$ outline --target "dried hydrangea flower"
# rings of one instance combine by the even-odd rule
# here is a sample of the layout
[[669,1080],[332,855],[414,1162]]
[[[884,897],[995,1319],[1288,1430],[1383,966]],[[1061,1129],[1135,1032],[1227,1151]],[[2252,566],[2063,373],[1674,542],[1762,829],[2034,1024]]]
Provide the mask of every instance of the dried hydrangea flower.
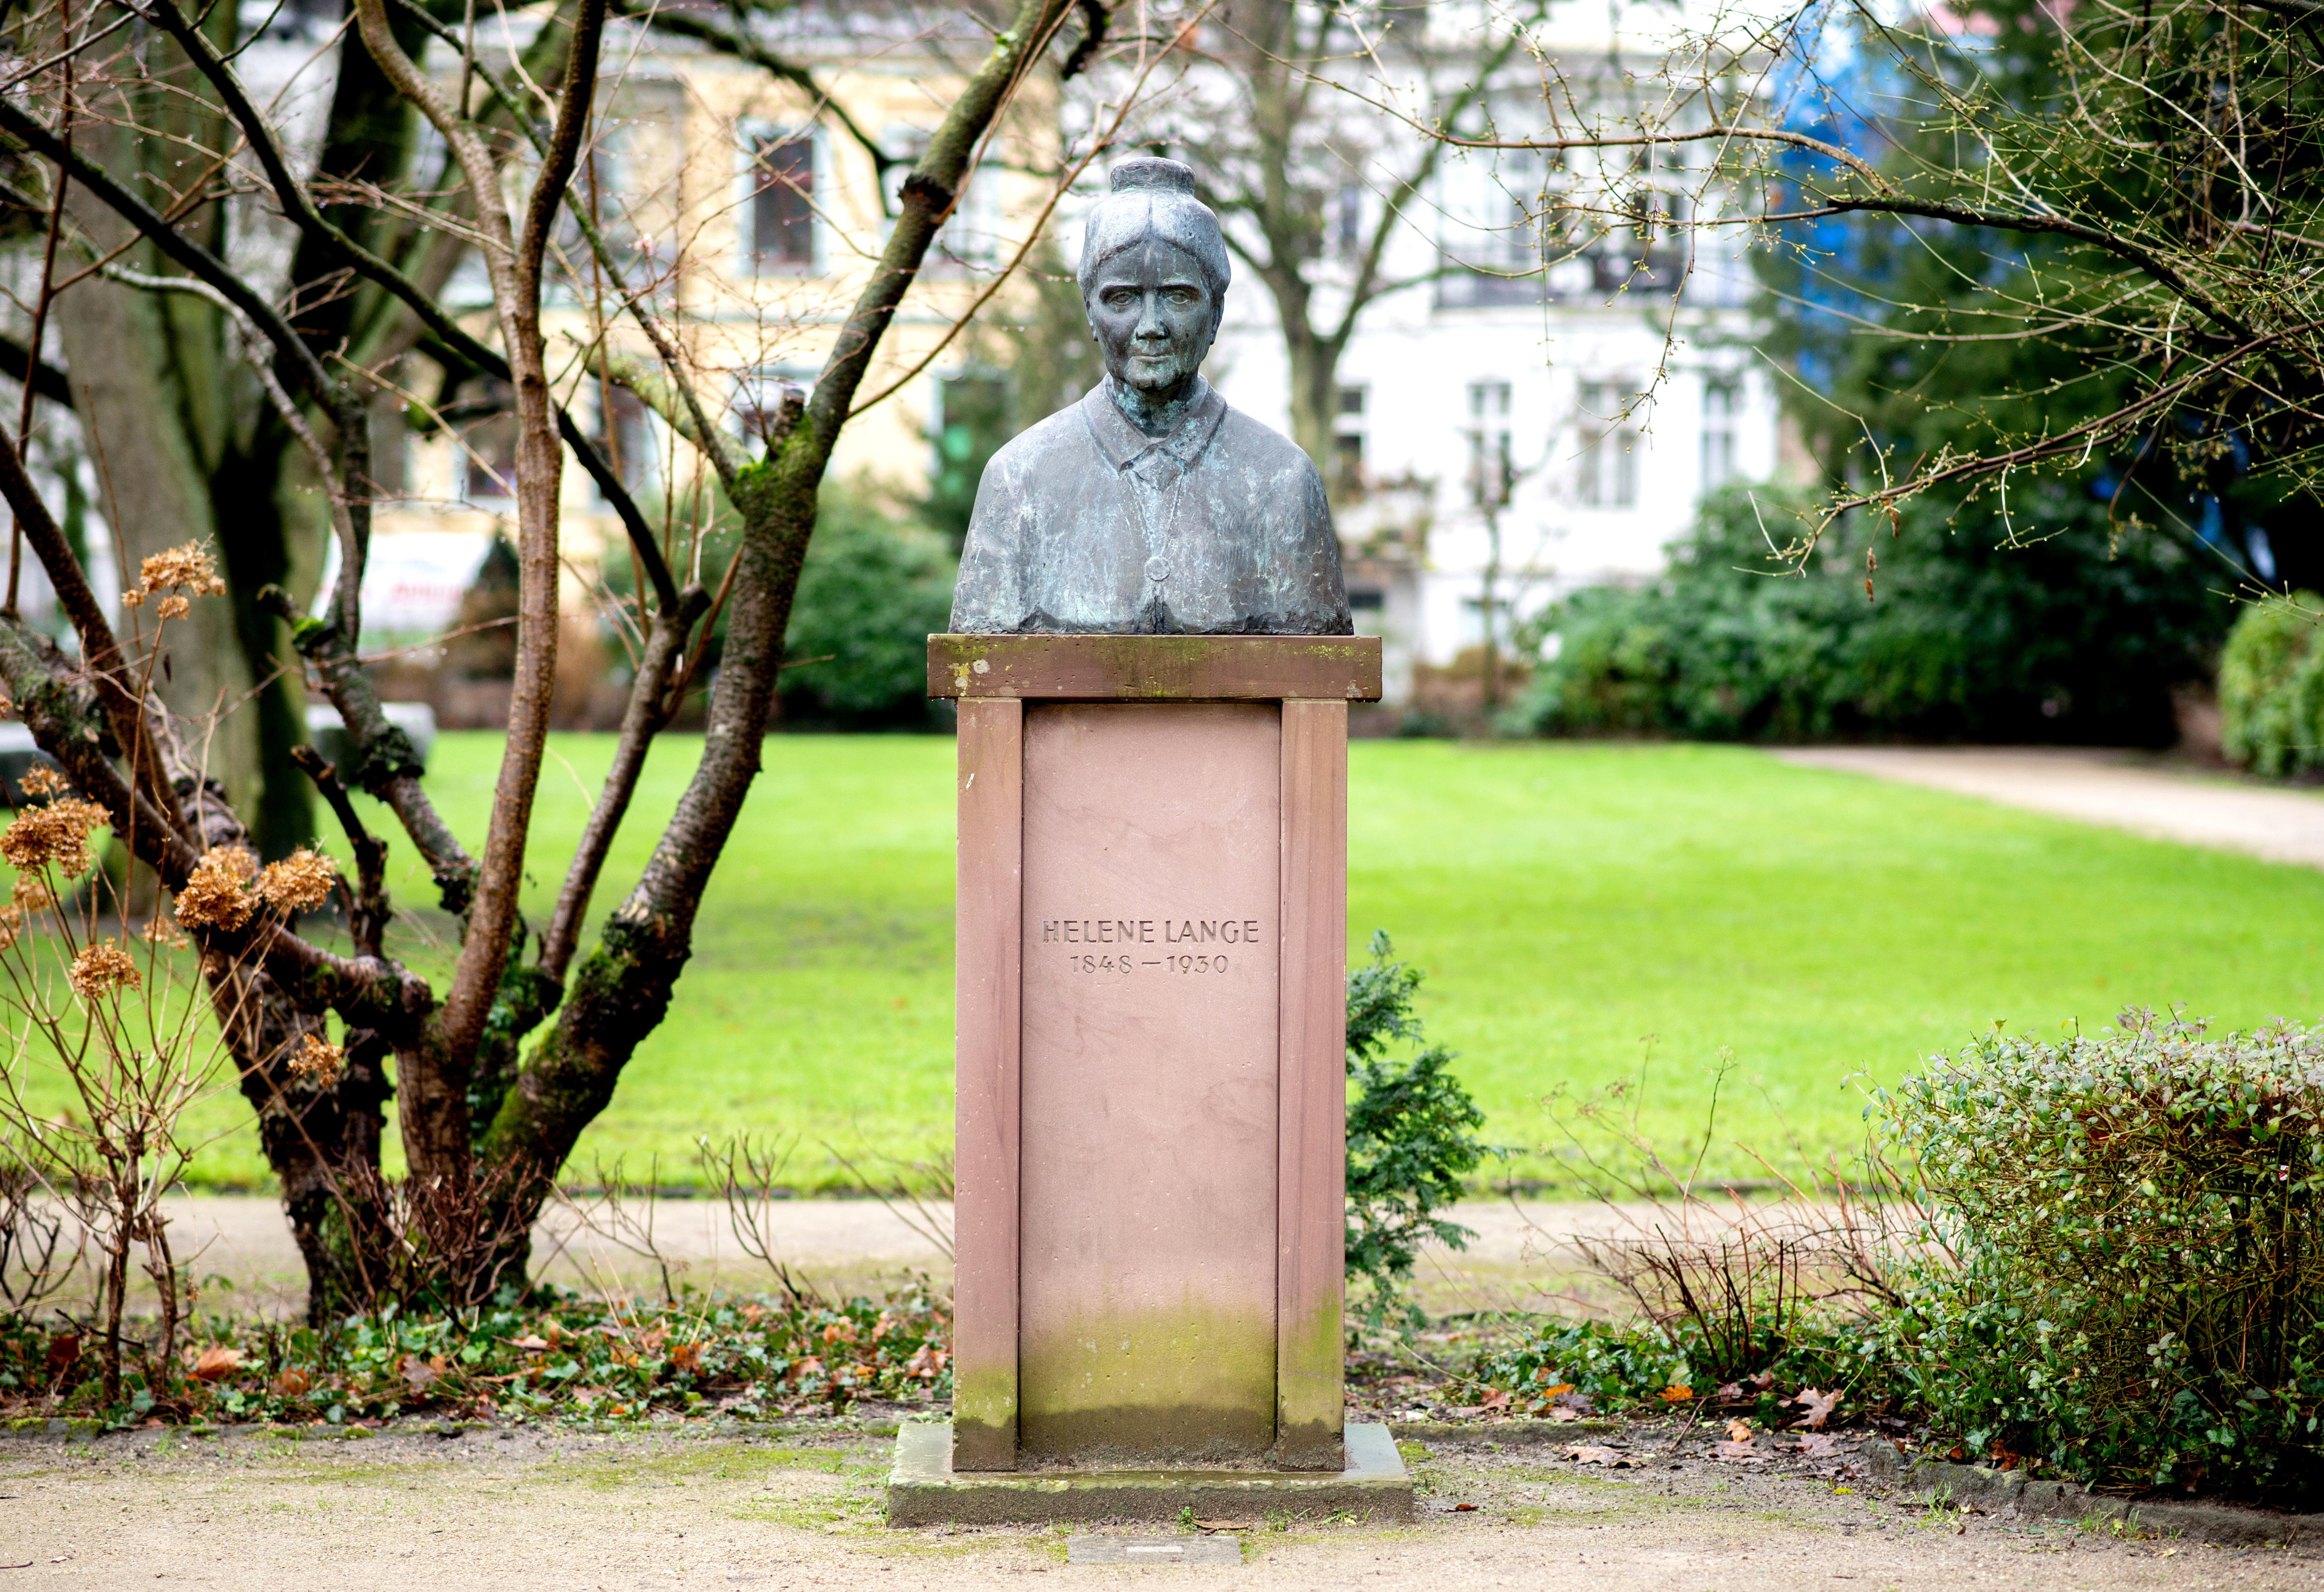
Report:
[[256,908],[256,900],[243,888],[257,872],[256,860],[246,848],[235,845],[212,849],[204,854],[176,897],[175,916],[182,926],[235,931],[246,925]]
[[166,621],[183,618],[189,612],[189,602],[181,595],[174,594],[162,598],[156,608],[161,620]]
[[141,589],[132,588],[124,591],[121,595],[122,605],[126,608],[134,608],[142,605],[144,594]]
[[95,999],[117,988],[142,988],[142,979],[133,961],[116,942],[110,939],[93,940],[74,959],[68,972],[68,982],[75,993],[85,999]]
[[329,858],[303,847],[288,858],[267,865],[258,879],[257,890],[270,905],[285,912],[316,907],[327,899],[337,878]]
[[319,1035],[309,1033],[303,1036],[300,1051],[289,1061],[289,1069],[293,1075],[322,1088],[330,1088],[337,1082],[343,1071],[344,1049],[325,1040]]
[[0,905],[0,951],[13,946],[20,937],[24,919],[23,909],[12,904]]
[[198,543],[189,542],[143,559],[140,571],[143,590],[149,593],[170,589],[212,594],[223,590],[210,556]]
[[56,896],[44,879],[35,874],[24,873],[18,876],[12,888],[10,898],[11,904],[22,913],[34,913],[51,908],[56,905]]
[[142,932],[142,937],[150,943],[168,947],[183,949],[190,943],[176,923],[167,913],[157,913]]
[[37,763],[23,775],[18,783],[23,790],[29,795],[51,796],[69,794],[72,787],[57,769],[46,763]]
[[21,870],[51,864],[63,877],[76,877],[94,865],[95,856],[88,842],[90,832],[109,824],[109,814],[98,805],[77,798],[66,797],[21,811],[0,835],[0,857]]

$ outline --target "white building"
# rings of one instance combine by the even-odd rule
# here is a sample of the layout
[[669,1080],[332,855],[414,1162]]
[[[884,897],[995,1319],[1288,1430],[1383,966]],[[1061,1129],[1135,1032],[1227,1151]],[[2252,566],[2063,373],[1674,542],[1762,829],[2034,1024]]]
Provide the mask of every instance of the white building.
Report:
[[[1690,529],[1703,494],[1729,482],[1766,481],[1778,471],[1779,411],[1770,372],[1753,355],[1752,273],[1725,230],[1670,225],[1673,218],[1705,219],[1725,202],[1686,163],[1697,145],[1632,167],[1630,152],[1570,152],[1554,164],[1528,151],[1454,152],[1394,233],[1382,276],[1422,281],[1370,306],[1338,366],[1337,483],[1360,482],[1337,508],[1358,630],[1388,637],[1390,701],[1408,693],[1412,663],[1446,666],[1491,634],[1506,651],[1522,621],[1577,586],[1648,580],[1666,565],[1665,548]],[[1270,296],[1244,273],[1235,281],[1211,375],[1231,403],[1287,431],[1289,372]],[[1528,60],[1525,82],[1495,118],[1505,140],[1542,121],[1540,81]],[[1609,44],[1601,29],[1557,41],[1584,74],[1606,72]],[[1646,225],[1619,225],[1626,208]]]

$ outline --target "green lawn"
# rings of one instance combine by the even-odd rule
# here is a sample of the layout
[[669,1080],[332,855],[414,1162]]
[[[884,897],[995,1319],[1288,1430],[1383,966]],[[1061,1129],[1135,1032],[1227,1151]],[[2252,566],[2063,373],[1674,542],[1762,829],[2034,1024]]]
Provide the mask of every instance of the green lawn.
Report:
[[[1663,1144],[1701,1134],[1710,1069],[1723,1046],[1736,1060],[1713,1166],[1747,1169],[1729,1140],[1850,1144],[1862,1106],[1849,1075],[1887,1080],[1999,1019],[2022,1033],[2104,1024],[2124,1002],[2172,1003],[2236,1024],[2317,1012],[2317,948],[2324,943],[2324,874],[2149,841],[1717,747],[1360,742],[1352,750],[1350,923],[1354,949],[1379,925],[1429,975],[1425,1008],[1434,1035],[1456,1047],[1495,1142],[1532,1150],[1558,1142],[1544,1097],[1636,1076],[1650,1049],[1641,1122]],[[943,1149],[950,1127],[951,742],[936,738],[779,738],[767,743],[766,767],[708,897],[671,1018],[641,1052],[581,1155],[660,1156],[665,1182],[687,1176],[696,1136],[737,1130],[800,1136],[802,1180],[844,1180],[823,1146],[910,1160]],[[607,738],[558,737],[534,833],[532,907],[545,914],[610,749]],[[439,741],[429,783],[462,833],[481,837],[497,743],[490,735],[451,735]],[[600,913],[618,899],[692,766],[696,743],[675,739],[656,752]],[[252,1135],[237,1126],[204,1159],[209,1181],[249,1181],[260,1172]],[[425,879],[406,875],[399,899],[422,900]],[[221,1100],[208,1119],[235,1125],[239,1107]]]

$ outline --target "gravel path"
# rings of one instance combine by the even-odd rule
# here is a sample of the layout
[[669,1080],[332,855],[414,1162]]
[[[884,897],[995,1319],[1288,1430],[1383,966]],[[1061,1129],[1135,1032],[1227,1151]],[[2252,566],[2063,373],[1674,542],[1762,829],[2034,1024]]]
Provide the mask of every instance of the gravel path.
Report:
[[2068,1592],[2094,1588],[2230,1587],[2280,1592],[2324,1585],[2324,1560],[2300,1551],[2130,1540],[2057,1523],[1922,1507],[1845,1472],[1831,1478],[1707,1460],[1703,1436],[1674,1459],[1659,1432],[1617,1438],[1637,1468],[1612,1472],[1574,1465],[1558,1446],[1412,1445],[1425,1509],[1414,1524],[1384,1528],[1356,1523],[1240,1528],[1240,1565],[1137,1568],[1068,1565],[1063,1532],[1026,1528],[896,1531],[880,1524],[877,1509],[891,1439],[811,1429],[739,1436],[663,1432],[598,1437],[529,1429],[332,1441],[141,1432],[90,1442],[0,1441],[0,1571],[9,1587],[105,1592],[133,1587],[224,1588],[224,1592],[595,1592],[635,1588],[970,1588],[1116,1585],[1125,1578],[1274,1588],[1533,1588],[1546,1592],[1880,1592],[1964,1587]]
[[1773,754],[1787,762],[1923,786],[2165,840],[2241,852],[2269,860],[2324,869],[2324,794],[2244,783],[2223,774],[2203,772],[2135,753],[2059,749],[1886,748],[1798,748]]
[[[673,1268],[673,1279],[757,1291],[771,1284],[765,1267],[738,1245],[726,1204],[709,1199],[659,1199],[611,1207],[600,1202],[555,1207],[544,1217],[536,1244],[540,1276],[592,1291],[659,1286],[659,1267],[645,1251],[646,1234]],[[1458,1206],[1452,1217],[1479,1234],[1464,1254],[1433,1247],[1424,1254],[1417,1282],[1431,1309],[1541,1308],[1545,1294],[1569,1295],[1582,1269],[1568,1241],[1573,1235],[1606,1236],[1628,1219],[1622,1209],[1592,1203],[1480,1201]],[[910,1269],[948,1284],[952,1263],[936,1237],[950,1232],[949,1204],[897,1210],[871,1198],[779,1201],[765,1208],[766,1242],[788,1265],[834,1292],[846,1292]],[[195,1256],[195,1275],[226,1279],[241,1309],[263,1309],[287,1320],[303,1309],[304,1273],[280,1205],[271,1195],[178,1195],[166,1203],[173,1250]]]

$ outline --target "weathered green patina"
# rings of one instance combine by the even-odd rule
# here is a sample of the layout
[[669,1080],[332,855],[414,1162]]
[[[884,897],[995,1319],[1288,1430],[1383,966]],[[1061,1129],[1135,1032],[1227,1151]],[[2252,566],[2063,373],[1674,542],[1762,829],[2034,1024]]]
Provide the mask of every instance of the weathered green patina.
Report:
[[1266,1461],[1274,1444],[1277,1347],[1272,1312],[1267,1309],[1201,1301],[1190,1295],[1176,1309],[1124,1309],[1084,1316],[1026,1339],[1020,1346],[1019,1434],[1021,1456],[1029,1463],[1068,1459],[1081,1467],[1255,1464]]
[[953,1466],[964,1471],[1015,1469],[1018,1463],[1018,1379],[1014,1367],[955,1376],[953,1403]]
[[1281,1322],[1273,1462],[1287,1470],[1339,1470],[1344,1463],[1343,1440],[1342,1311],[1336,1295],[1315,1305],[1297,1320]]

